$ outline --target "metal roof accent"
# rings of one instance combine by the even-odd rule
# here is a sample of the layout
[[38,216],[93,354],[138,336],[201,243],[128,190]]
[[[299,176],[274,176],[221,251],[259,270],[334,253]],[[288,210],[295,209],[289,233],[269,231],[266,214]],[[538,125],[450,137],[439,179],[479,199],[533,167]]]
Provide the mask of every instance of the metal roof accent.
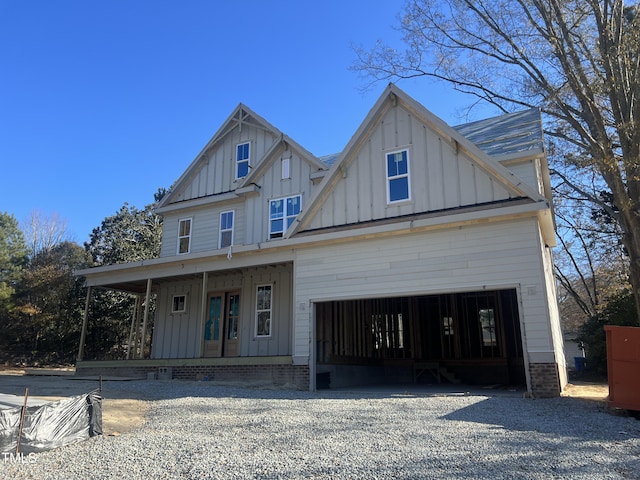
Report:
[[319,157],[317,158],[322,162],[326,165],[326,166],[331,167],[336,161],[339,157],[341,152],[337,153],[336,153]]
[[[540,112],[536,107],[526,110],[480,120],[455,126],[453,128],[490,156],[503,156],[530,151],[543,151],[543,133]],[[319,157],[320,161],[328,167],[332,166],[340,156],[340,152]]]
[[542,123],[539,109],[533,108],[527,110],[498,116],[452,127],[490,156],[495,156],[511,155],[532,150],[544,150]]

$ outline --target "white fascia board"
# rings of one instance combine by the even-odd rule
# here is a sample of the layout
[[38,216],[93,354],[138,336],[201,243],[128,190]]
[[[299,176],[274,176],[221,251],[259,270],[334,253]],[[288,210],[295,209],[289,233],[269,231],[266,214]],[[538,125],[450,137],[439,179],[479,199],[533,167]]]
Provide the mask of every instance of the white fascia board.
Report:
[[507,166],[541,158],[545,155],[544,149],[532,149],[530,150],[504,155],[492,157],[498,162],[503,165]]
[[154,213],[161,214],[185,209],[194,208],[221,203],[230,202],[236,200],[241,196],[239,195],[248,193],[251,189],[243,191],[239,192],[238,190],[221,194],[202,197],[184,201],[169,204],[165,206],[156,208]]

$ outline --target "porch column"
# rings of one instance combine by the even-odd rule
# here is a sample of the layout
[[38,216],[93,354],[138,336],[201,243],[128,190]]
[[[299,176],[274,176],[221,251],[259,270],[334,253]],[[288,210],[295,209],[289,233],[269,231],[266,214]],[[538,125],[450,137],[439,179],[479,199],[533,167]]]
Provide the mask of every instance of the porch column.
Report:
[[130,330],[129,341],[128,341],[126,358],[128,361],[131,357],[131,351],[133,345],[133,357],[136,353],[136,347],[138,343],[138,339],[141,315],[142,297],[140,294],[137,294],[135,300],[132,315],[132,320]]
[[142,359],[144,358],[144,352],[146,336],[146,332],[148,316],[150,300],[151,289],[152,285],[152,280],[150,277],[147,281],[147,285],[145,299],[145,305],[143,323],[140,344],[140,349],[139,358]]
[[84,352],[84,347],[86,339],[86,335],[88,320],[88,315],[90,299],[92,292],[92,288],[90,285],[87,290],[83,320],[79,349],[77,357],[77,362],[82,361]]

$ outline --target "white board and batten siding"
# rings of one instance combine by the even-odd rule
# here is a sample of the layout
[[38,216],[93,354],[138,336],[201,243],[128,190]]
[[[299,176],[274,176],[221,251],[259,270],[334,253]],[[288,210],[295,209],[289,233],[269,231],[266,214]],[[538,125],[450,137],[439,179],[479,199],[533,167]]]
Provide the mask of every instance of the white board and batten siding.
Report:
[[359,241],[298,250],[296,254],[295,269],[296,284],[295,295],[295,356],[309,356],[309,329],[313,302],[344,299],[375,298],[511,288],[518,289],[527,350],[550,362],[554,362],[554,349],[549,323],[549,308],[546,296],[544,267],[538,253],[542,248],[537,221],[533,218],[516,221],[503,222]]
[[210,251],[218,249],[220,230],[220,213],[234,210],[234,244],[239,245],[247,243],[245,239],[246,232],[245,227],[245,206],[243,200],[222,205],[216,205],[187,210],[176,213],[172,212],[164,214],[162,240],[160,257],[177,256],[179,224],[181,219],[191,219],[191,236],[190,253],[196,253]]
[[[240,290],[239,356],[269,356],[290,355],[292,348],[291,336],[292,328],[292,265],[279,265],[274,266],[251,268],[240,272],[217,275],[210,274],[208,278],[208,293],[214,294]],[[163,284],[159,289],[151,358],[200,358],[203,336],[203,316],[201,311],[202,279],[188,280]],[[272,285],[272,331],[270,337],[257,337],[255,332],[256,294],[258,285]],[[187,295],[187,310],[183,313],[171,313],[173,295]]]
[[250,142],[250,165],[255,166],[257,160],[263,157],[266,151],[271,148],[278,138],[264,129],[254,127],[244,122],[241,129],[236,127],[223,137],[197,160],[198,164],[190,176],[189,181],[185,182],[172,200],[173,203],[229,192],[236,189],[238,184],[236,177],[236,148],[238,144]]
[[[292,331],[292,265],[283,265],[252,269],[245,273],[245,285],[241,306],[244,310],[241,314],[243,322],[240,328],[240,356],[268,356],[291,355],[292,347],[291,337]],[[256,317],[257,289],[258,285],[272,285],[272,330],[270,337],[256,337]]]
[[[212,203],[195,208],[182,210],[178,212],[169,212],[164,214],[161,257],[177,256],[179,221],[186,218],[192,218],[191,254],[218,249],[220,226],[220,212],[234,210],[234,245],[258,244],[269,240],[269,201],[275,199],[300,194],[303,207],[310,196],[314,187],[310,177],[316,171],[313,166],[293,150],[285,150],[276,157],[257,180],[260,193],[217,204],[212,196]],[[281,161],[284,157],[290,160],[290,178],[282,179]]]
[[529,159],[523,162],[517,163],[509,163],[507,168],[512,172],[520,179],[536,190],[539,194],[543,195],[545,194],[542,176],[542,171],[539,158]]
[[[402,107],[398,106],[388,110],[378,125],[355,151],[344,166],[341,178],[307,228],[312,229],[376,220],[510,199],[510,191],[470,159],[462,150],[456,152],[451,144],[443,140],[439,134]],[[387,205],[386,154],[404,149],[408,150],[410,181],[410,200]]]
[[[317,171],[309,162],[304,159],[295,150],[289,149],[282,152],[273,159],[270,165],[256,181],[259,186],[259,195],[247,197],[245,205],[246,211],[246,231],[245,242],[249,245],[269,241],[269,211],[270,201],[276,199],[300,194],[303,208],[316,186],[311,182],[311,174]],[[283,180],[282,175],[281,162],[284,157],[290,160],[290,177]]]
[[[201,281],[192,280],[161,285],[157,296],[156,315],[154,321],[151,358],[195,358],[199,355],[202,336],[201,331],[201,323],[199,319],[201,310]],[[184,313],[172,313],[172,303],[174,295],[186,295],[186,309]]]

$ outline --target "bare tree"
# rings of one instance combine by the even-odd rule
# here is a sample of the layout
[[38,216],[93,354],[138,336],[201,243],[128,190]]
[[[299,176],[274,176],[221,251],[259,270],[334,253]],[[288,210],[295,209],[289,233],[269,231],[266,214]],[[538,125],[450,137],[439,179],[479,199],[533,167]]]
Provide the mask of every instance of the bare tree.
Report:
[[590,208],[580,198],[576,199],[567,192],[561,192],[556,197],[556,213],[558,234],[561,247],[555,254],[555,273],[559,283],[558,296],[563,327],[565,332],[576,332],[588,320],[600,315],[610,300],[629,288],[627,258],[619,241],[620,235],[616,225],[608,225],[607,219],[603,219],[599,211]]
[[51,216],[47,216],[41,211],[37,210],[33,210],[28,221],[23,224],[23,230],[31,258],[40,253],[46,253],[51,251],[55,247],[66,241],[71,241],[70,235],[67,230],[67,222],[54,212]]
[[[451,83],[457,90],[468,93],[505,111],[510,111],[520,107],[539,107],[545,115],[547,136],[555,140],[555,173],[578,194],[602,208],[620,227],[624,246],[629,257],[629,277],[636,301],[636,309],[640,319],[640,19],[637,2],[627,6],[620,0],[412,0],[407,2],[400,27],[407,50],[400,52],[381,43],[371,50],[356,48],[358,59],[354,68],[378,80],[392,80],[422,76],[435,78]],[[610,204],[601,199],[597,185],[601,180],[612,195]]]

